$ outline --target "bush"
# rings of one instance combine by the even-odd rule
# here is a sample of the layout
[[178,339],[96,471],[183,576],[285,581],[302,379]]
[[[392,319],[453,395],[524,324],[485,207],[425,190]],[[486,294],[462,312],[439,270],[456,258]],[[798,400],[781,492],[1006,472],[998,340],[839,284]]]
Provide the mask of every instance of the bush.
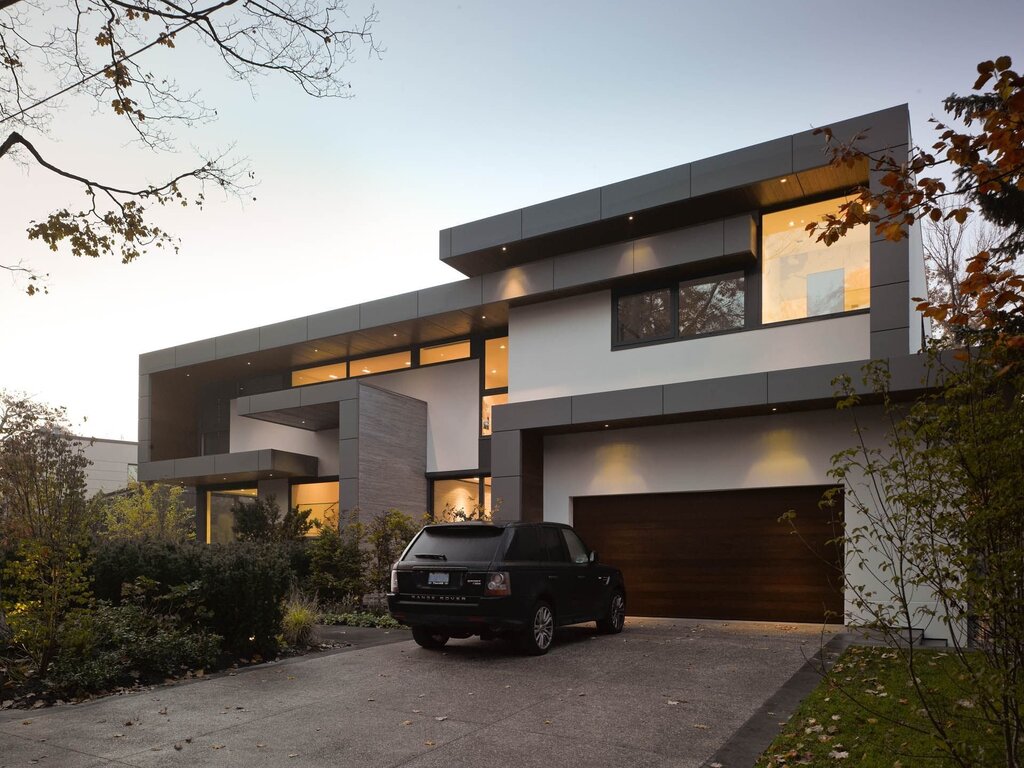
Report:
[[318,617],[318,623],[326,625],[339,625],[357,627],[395,629],[403,626],[388,614],[380,614],[368,611],[350,611],[348,612],[329,612],[321,613]]
[[293,590],[285,604],[282,627],[282,633],[289,646],[296,647],[306,647],[313,643],[315,635],[315,626],[317,622],[319,609],[316,598],[305,595],[297,590]]
[[282,603],[293,581],[287,552],[278,545],[246,543],[211,545],[182,542],[122,541],[100,543],[96,548],[93,569],[93,585],[95,596],[118,606],[124,597],[125,587],[144,577],[153,583],[150,599],[173,600],[190,588],[199,603],[195,608],[187,607],[191,624],[222,637],[224,651],[233,657],[272,656],[277,652],[277,636],[281,633]]
[[370,547],[369,578],[369,591],[381,593],[388,591],[390,584],[390,576],[392,567],[421,526],[411,517],[396,509],[389,509],[382,515],[373,519],[368,526],[367,540]]
[[338,516],[330,517],[321,529],[319,537],[310,542],[308,549],[310,560],[310,573],[307,586],[317,594],[320,599],[352,605],[358,605],[366,588],[365,573],[367,554],[363,546],[365,528],[358,518],[358,512],[351,512],[340,526]]
[[298,506],[287,509],[282,517],[274,495],[245,501],[237,500],[232,508],[234,519],[233,531],[238,541],[266,542],[301,541],[314,526],[314,522],[309,519],[312,509],[300,510]]
[[104,602],[96,602],[88,608],[75,611],[65,621],[60,634],[60,649],[47,679],[57,691],[73,694],[100,690],[121,684],[130,684],[138,680],[162,680],[190,669],[207,667],[216,663],[221,651],[221,637],[181,626],[177,617],[156,613],[140,605],[126,604],[117,606]]

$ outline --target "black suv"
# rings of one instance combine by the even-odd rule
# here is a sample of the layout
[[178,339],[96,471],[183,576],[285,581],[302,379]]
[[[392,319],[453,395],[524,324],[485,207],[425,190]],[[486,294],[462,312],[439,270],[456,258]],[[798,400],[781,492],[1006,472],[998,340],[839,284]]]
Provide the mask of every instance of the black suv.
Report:
[[623,627],[626,591],[620,570],[600,563],[569,525],[518,523],[491,524],[475,522],[427,525],[416,535],[393,568],[388,603],[392,617],[411,627],[415,641],[424,648],[441,648],[451,637],[464,638],[479,634],[484,640],[504,635],[515,639],[523,650],[538,655],[548,651],[556,626],[593,621],[603,633],[619,633]]

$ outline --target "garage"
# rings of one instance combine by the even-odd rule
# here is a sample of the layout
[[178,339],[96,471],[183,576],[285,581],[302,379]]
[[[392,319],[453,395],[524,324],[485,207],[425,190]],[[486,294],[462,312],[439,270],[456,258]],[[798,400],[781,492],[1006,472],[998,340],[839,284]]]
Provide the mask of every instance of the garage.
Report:
[[[827,542],[838,534],[843,502],[823,510],[818,506],[828,486],[815,486],[706,492],[594,496],[573,498],[573,525],[588,546],[597,551],[602,561],[619,567],[624,572],[630,615],[647,616],[806,622],[828,622],[842,623],[843,600],[840,576],[841,551]],[[777,520],[790,509],[796,511],[796,535],[789,524]]]

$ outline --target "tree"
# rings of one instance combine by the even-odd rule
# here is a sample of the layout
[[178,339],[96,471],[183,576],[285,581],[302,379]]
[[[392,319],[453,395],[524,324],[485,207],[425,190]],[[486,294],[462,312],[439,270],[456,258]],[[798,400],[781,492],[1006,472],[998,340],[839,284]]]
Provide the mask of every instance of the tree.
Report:
[[125,492],[97,499],[99,510],[98,517],[105,536],[118,539],[134,539],[147,538],[159,541],[182,541],[195,539],[195,510],[185,504],[183,497],[184,491],[182,487],[157,483],[132,483]]
[[[216,110],[203,103],[197,93],[182,89],[155,54],[184,48],[192,56],[214,53],[228,77],[251,83],[259,74],[287,77],[313,98],[350,97],[350,86],[341,73],[359,48],[375,56],[382,51],[373,35],[378,13],[372,8],[357,23],[349,25],[342,0],[77,0],[61,8],[31,0],[0,0],[0,158],[39,168],[68,181],[84,195],[83,204],[61,207],[28,227],[29,240],[39,240],[56,252],[62,245],[77,257],[117,256],[127,264],[152,248],[176,248],[176,238],[152,221],[149,205],[203,205],[205,185],[211,184],[237,195],[245,191],[252,177],[242,164],[223,155],[209,156],[158,181],[129,183],[94,177],[49,161],[44,143],[60,98],[81,95],[94,100],[98,111],[124,124],[144,150],[174,151],[176,127],[204,124],[215,118]],[[23,279],[27,294],[45,291],[45,274],[22,261],[0,264],[0,268]]]
[[[854,227],[870,225],[889,240],[901,241],[922,218],[937,227],[931,245],[945,251],[938,262],[949,290],[919,301],[918,309],[949,330],[930,349],[933,390],[909,405],[892,403],[885,369],[871,365],[864,380],[882,401],[888,432],[880,444],[858,427],[859,445],[834,457],[832,474],[845,485],[848,512],[856,512],[839,539],[850,562],[870,578],[854,581],[844,569],[847,589],[859,613],[888,637],[907,667],[919,708],[925,713],[940,751],[959,766],[1024,766],[1024,517],[1024,277],[1018,267],[1024,247],[1024,80],[1012,70],[1010,57],[979,63],[974,95],[948,97],[943,104],[960,129],[935,121],[939,136],[929,151],[915,148],[905,163],[886,153],[867,154],[853,143],[837,143],[827,129],[822,131],[832,144],[835,164],[869,163],[879,179],[879,188],[861,187],[837,214],[806,228],[821,241],[832,245]],[[951,702],[924,687],[914,673],[919,654],[902,640],[905,628],[938,619],[948,623],[959,671],[954,683],[965,694],[961,702]],[[954,721],[969,719],[974,733],[987,731],[1000,735],[1003,754],[996,757],[954,736]],[[968,255],[961,280],[953,258],[964,248],[964,226],[989,224],[991,239]],[[839,407],[852,409],[861,402],[848,380]],[[934,174],[950,171],[951,184]]]
[[[999,231],[983,220],[961,223],[947,214],[968,204],[961,196],[956,196],[948,202],[942,203],[943,217],[937,221],[926,219],[923,226],[923,240],[925,263],[928,286],[928,301],[935,305],[949,305],[950,311],[949,316],[971,316],[975,309],[973,296],[964,293],[960,287],[967,275],[966,270],[968,260],[975,254],[998,247]],[[933,335],[946,336],[956,340],[959,333],[958,328],[950,324],[947,317],[933,317]],[[969,321],[968,326],[976,326],[976,321]]]
[[[0,392],[0,522],[6,545],[16,551],[4,570],[4,583],[12,583],[17,608],[2,624],[26,647],[43,675],[57,650],[57,637],[63,619],[87,596],[86,555],[93,524],[85,497],[85,469],[89,463],[66,423],[64,411],[36,403],[25,397]],[[0,592],[0,599],[8,599],[6,590]]]

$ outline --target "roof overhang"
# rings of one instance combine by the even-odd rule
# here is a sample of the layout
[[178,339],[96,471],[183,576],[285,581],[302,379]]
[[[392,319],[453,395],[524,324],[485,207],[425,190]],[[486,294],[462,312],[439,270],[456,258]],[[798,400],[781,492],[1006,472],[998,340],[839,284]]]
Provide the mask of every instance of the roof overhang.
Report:
[[210,485],[226,483],[251,482],[268,479],[318,476],[318,457],[271,449],[259,450],[141,463],[139,467],[139,480],[148,482],[180,483],[186,485]]

